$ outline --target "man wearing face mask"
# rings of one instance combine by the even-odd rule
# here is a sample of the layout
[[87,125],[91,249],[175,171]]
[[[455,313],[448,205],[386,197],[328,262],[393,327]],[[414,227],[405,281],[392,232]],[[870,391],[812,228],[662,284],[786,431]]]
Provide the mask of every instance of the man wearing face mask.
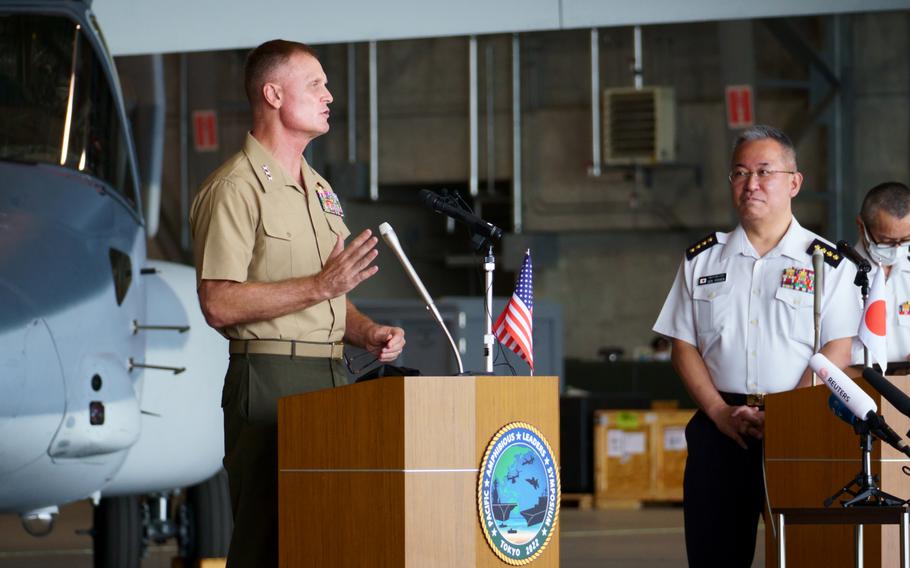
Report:
[[[888,362],[910,361],[910,260],[907,255],[910,242],[910,188],[900,182],[885,182],[870,189],[866,195],[856,222],[860,237],[856,250],[870,261],[872,268],[868,278],[872,281],[880,265],[886,278],[885,285],[888,314],[887,325]],[[854,341],[853,362],[863,363],[862,343]]]

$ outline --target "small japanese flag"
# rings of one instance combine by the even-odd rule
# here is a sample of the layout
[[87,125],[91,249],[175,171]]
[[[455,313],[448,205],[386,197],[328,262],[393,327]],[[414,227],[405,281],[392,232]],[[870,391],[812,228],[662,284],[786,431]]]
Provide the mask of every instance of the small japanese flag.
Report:
[[887,351],[886,334],[887,304],[885,296],[884,271],[880,266],[875,275],[864,308],[863,314],[858,333],[858,337],[868,350],[870,363],[877,363],[881,366],[883,375],[887,372]]

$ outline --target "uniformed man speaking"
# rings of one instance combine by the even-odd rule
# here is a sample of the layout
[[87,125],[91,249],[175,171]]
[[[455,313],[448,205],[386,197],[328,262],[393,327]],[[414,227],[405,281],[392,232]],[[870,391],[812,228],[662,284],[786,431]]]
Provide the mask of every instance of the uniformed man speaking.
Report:
[[277,401],[280,397],[347,383],[342,357],[342,341],[371,351],[382,362],[396,359],[404,347],[404,332],[401,328],[378,325],[356,310],[345,294],[378,270],[370,264],[376,255],[376,238],[367,230],[343,245],[349,234],[343,219],[344,211],[328,183],[301,158],[308,143],[329,130],[329,105],[332,101],[324,71],[312,50],[304,44],[274,39],[251,51],[245,69],[245,84],[254,122],[242,149],[205,180],[190,211],[200,304],[208,323],[230,339],[230,359],[222,399],[225,421],[225,467],[228,473],[234,517],[234,530],[228,558],[228,567],[277,567]]
[[[746,129],[735,142],[729,181],[740,224],[730,233],[715,233],[690,246],[653,330],[672,339],[672,363],[699,409],[686,428],[688,455],[684,477],[684,510],[687,553],[690,566],[749,567],[753,559],[757,526],[764,500],[761,441],[764,422],[763,395],[808,385],[812,373],[806,368],[814,347],[814,276],[811,254],[817,246],[829,251],[834,247],[800,225],[791,212],[791,201],[799,192],[804,177],[798,172],[794,145],[782,131],[765,125]],[[860,310],[853,287],[854,267],[834,253],[826,255],[824,294],[821,317],[821,352],[841,368],[849,364],[851,340],[858,328]]]

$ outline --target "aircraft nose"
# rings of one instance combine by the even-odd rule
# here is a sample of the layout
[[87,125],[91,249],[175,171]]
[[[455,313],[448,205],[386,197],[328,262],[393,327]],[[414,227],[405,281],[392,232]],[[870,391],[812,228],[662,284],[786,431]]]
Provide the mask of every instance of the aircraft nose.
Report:
[[3,370],[0,382],[0,476],[24,466],[44,454],[58,427],[65,408],[65,394],[62,370],[54,340],[45,321],[36,316],[25,296],[0,279],[0,366]]

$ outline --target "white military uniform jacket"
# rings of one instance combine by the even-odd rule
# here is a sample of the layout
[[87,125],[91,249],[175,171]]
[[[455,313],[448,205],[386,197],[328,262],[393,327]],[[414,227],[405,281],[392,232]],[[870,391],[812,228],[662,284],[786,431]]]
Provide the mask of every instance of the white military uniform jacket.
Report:
[[[902,257],[893,265],[885,284],[886,307],[887,311],[886,327],[887,357],[889,362],[905,362],[910,351],[910,259]],[[878,265],[871,258],[862,242],[854,246],[858,252],[869,261],[872,268],[868,276],[870,285],[879,269]],[[858,339],[854,341],[853,354],[853,363],[863,364],[863,347]],[[855,288],[857,297],[862,301],[859,288]]]
[[672,288],[653,328],[655,332],[696,345],[718,391],[734,393],[772,393],[795,389],[813,351],[814,341],[814,275],[811,254],[816,246],[826,251],[825,282],[821,315],[821,346],[832,340],[856,336],[861,313],[853,284],[856,268],[837,253],[835,247],[804,228],[793,218],[789,228],[777,246],[760,259],[741,225],[729,233],[716,233],[690,247],[679,269]]

